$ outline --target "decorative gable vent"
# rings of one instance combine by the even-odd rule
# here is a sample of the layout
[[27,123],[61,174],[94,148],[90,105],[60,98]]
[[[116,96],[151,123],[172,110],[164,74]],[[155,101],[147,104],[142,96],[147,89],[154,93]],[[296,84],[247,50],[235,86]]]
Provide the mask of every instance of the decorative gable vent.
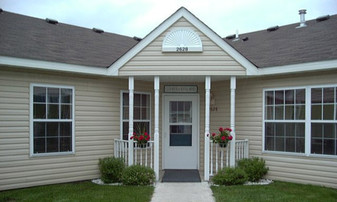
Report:
[[202,43],[200,38],[198,34],[192,30],[188,28],[178,28],[174,29],[166,35],[163,41],[162,48],[162,52],[201,52],[203,51],[202,47]]

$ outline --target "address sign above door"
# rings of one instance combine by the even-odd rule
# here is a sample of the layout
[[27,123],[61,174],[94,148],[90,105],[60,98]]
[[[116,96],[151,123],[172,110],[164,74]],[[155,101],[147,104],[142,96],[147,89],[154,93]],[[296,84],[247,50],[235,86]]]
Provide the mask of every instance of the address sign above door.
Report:
[[162,48],[162,52],[201,52],[203,51],[202,44],[201,40],[198,34],[191,29],[189,28],[176,28],[172,30],[165,36],[165,37],[163,41]]

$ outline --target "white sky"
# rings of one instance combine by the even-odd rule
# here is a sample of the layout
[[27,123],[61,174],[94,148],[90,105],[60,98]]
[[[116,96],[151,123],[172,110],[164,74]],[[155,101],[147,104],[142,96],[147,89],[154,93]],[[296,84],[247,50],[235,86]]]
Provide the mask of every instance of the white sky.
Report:
[[106,32],[110,32],[130,36],[144,37],[157,26],[182,6],[186,7],[189,10],[197,17],[222,37],[235,33],[238,28],[239,33],[245,33],[265,29],[272,26],[279,25],[279,26],[299,22],[298,9],[307,9],[306,20],[314,19],[320,16],[330,14],[330,15],[337,14],[337,0],[164,0],[166,1],[158,0],[0,0],[0,6],[3,10],[44,19],[49,18],[55,19],[62,23],[70,24],[90,28],[96,27],[102,29]]

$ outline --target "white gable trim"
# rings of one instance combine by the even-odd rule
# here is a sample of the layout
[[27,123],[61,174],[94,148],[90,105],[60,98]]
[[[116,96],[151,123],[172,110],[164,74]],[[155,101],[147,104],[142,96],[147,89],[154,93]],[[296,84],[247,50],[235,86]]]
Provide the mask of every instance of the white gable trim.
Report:
[[183,7],[167,19],[135,46],[108,68],[108,75],[118,75],[118,70],[131,59],[160,35],[172,25],[182,17],[183,17],[196,27],[214,42],[231,56],[238,62],[246,69],[246,75],[257,75],[258,73],[257,68],[250,62],[238,52],[224,41],[224,40],[208,27],[198,19],[186,9]]
[[60,71],[71,72],[87,74],[98,75],[107,75],[107,68],[101,67],[93,67],[87,66],[77,65],[62,63],[45,61],[29,59],[17,58],[14,57],[0,56],[0,65],[4,65],[20,67],[37,69],[48,70]]
[[279,66],[260,68],[258,70],[258,75],[273,75],[289,73],[304,72],[310,71],[321,70],[337,69],[337,60],[331,60],[327,61],[322,61],[316,62],[304,63],[289,65]]

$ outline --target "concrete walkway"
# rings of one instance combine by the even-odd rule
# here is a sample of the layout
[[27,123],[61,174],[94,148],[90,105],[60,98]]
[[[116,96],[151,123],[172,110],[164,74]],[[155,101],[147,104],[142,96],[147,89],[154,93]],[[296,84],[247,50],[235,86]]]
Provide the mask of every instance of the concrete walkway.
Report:
[[215,200],[212,194],[212,192],[208,183],[206,182],[203,182],[199,183],[158,183],[156,184],[154,194],[152,198],[151,202],[214,202]]

